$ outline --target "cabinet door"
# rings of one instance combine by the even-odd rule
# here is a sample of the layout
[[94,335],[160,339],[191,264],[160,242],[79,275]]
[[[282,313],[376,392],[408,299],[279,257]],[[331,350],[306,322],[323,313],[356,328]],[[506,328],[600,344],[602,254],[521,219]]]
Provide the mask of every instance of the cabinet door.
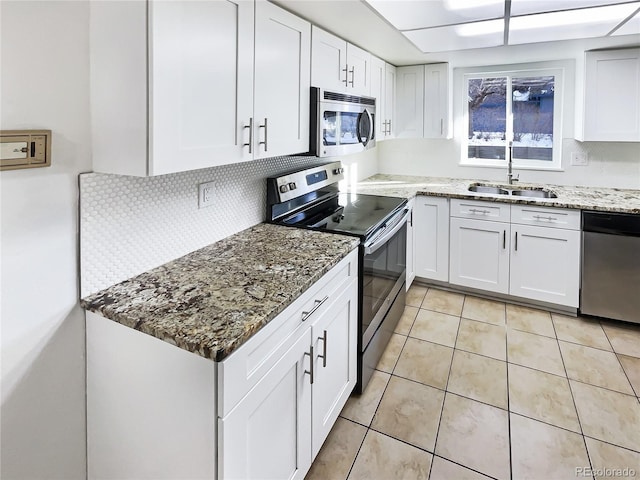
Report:
[[451,217],[450,222],[450,283],[500,293],[509,293],[509,263],[510,225],[505,223]]
[[431,64],[425,66],[425,83],[424,106],[424,138],[447,138],[449,135],[449,86],[448,63],[441,63],[439,64]]
[[586,72],[584,97],[585,105],[585,124],[584,141],[640,141],[640,48],[623,50],[592,52],[586,52]]
[[415,201],[414,218],[415,240],[414,244],[415,254],[415,275],[423,278],[442,281],[448,281],[449,277],[449,202],[447,198],[441,197],[417,196]]
[[250,159],[249,149],[242,145],[248,142],[249,131],[242,128],[249,123],[253,108],[253,2],[244,0],[224,1],[205,0],[196,2],[149,2],[149,23],[150,49],[149,58],[150,96],[149,114],[150,158],[149,174],[155,175],[202,168]]
[[559,304],[578,308],[579,286],[580,238],[580,231],[522,225],[512,225],[511,265],[510,294],[526,298]]
[[386,79],[385,77],[385,93],[384,98],[385,104],[384,108],[385,120],[387,123],[387,129],[384,138],[393,138],[396,126],[396,67],[386,63],[385,68]]
[[415,199],[411,199],[406,206],[410,209],[409,218],[407,225],[407,236],[406,259],[406,290],[408,291],[416,275],[415,266],[415,228],[414,221],[416,213],[415,208],[416,203]]
[[314,353],[314,383],[312,389],[312,458],[315,458],[356,384],[357,364],[357,282],[353,281],[349,285],[324,314],[312,326]]
[[255,83],[254,114],[254,158],[261,158],[309,151],[310,79],[310,53],[311,27],[309,23],[267,1],[260,0],[255,3]]
[[424,104],[424,65],[419,66],[401,67],[397,68],[397,73],[396,78],[397,84],[396,93],[396,127],[395,132],[397,138],[422,138],[424,134],[424,118],[423,114]]
[[351,44],[347,44],[348,85],[347,91],[354,94],[366,96],[370,96],[371,90],[370,86],[371,68],[371,54],[364,50]]
[[371,87],[370,96],[376,98],[375,132],[377,141],[383,140],[385,137],[386,122],[385,118],[385,81],[386,77],[385,66],[385,62],[378,58],[372,56],[371,67]]
[[311,84],[315,87],[323,88],[331,91],[342,92],[346,90],[347,82],[347,45],[346,41],[315,26],[312,27],[311,76]]
[[297,341],[262,379],[225,418],[219,419],[219,435],[218,439],[219,479],[303,479],[311,464],[311,391],[310,376],[304,372],[310,369],[311,330],[307,328]]

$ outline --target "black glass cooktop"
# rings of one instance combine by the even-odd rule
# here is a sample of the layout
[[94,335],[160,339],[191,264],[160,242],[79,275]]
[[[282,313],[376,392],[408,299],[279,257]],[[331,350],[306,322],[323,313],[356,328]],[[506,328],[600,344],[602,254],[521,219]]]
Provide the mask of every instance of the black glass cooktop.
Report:
[[284,222],[291,225],[303,226],[325,230],[337,233],[342,233],[361,236],[365,238],[379,228],[389,216],[406,204],[407,200],[403,198],[350,193],[343,193],[324,202],[320,205],[287,218]]

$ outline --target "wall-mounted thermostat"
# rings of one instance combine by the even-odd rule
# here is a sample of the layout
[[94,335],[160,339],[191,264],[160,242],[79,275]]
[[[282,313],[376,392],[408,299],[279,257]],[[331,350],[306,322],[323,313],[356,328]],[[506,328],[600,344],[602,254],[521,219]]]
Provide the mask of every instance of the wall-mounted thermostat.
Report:
[[0,170],[21,169],[26,168],[45,167],[51,165],[51,130],[0,130]]

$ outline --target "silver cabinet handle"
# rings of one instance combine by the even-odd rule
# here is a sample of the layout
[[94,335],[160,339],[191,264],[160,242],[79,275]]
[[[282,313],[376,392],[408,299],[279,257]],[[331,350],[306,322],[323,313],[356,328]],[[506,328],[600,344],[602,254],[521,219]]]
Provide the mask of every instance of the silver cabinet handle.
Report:
[[267,126],[267,118],[265,117],[263,125],[259,125],[259,128],[264,128],[264,140],[263,142],[259,142],[259,145],[264,145],[264,150],[266,153],[268,149],[267,140],[268,133]]
[[383,135],[386,135],[387,133],[387,121],[384,121],[382,122],[383,126]]
[[314,303],[315,303],[313,308],[309,311],[303,311],[302,314],[302,320],[303,322],[307,320],[310,316],[314,314],[317,309],[328,299],[328,296],[326,296],[321,300],[315,300]]
[[515,251],[517,251],[518,247],[518,234],[519,233],[515,232]]
[[323,341],[323,355],[319,355],[318,358],[322,358],[323,360],[323,368],[327,367],[326,366],[327,360],[327,330],[324,330],[323,335],[322,337],[318,337],[318,339]]
[[503,230],[503,250],[506,249],[506,230]]
[[391,129],[391,121],[389,118],[388,123],[388,133],[390,136],[392,132]]
[[553,221],[557,221],[557,218],[549,216],[547,216],[533,215],[533,219],[534,218],[537,220],[546,220],[550,222]]
[[253,132],[253,117],[250,117],[249,121],[249,125],[247,125],[243,126],[243,130],[245,129],[249,129],[249,142],[247,143],[243,143],[243,147],[248,145],[249,149],[248,151],[251,155],[252,151],[252,146],[253,140],[252,142]]
[[310,351],[309,353],[305,352],[304,356],[309,356],[310,358],[310,366],[309,370],[304,370],[304,374],[306,374],[310,375],[310,384],[313,385],[314,381],[314,349],[312,344],[310,347]]
[[349,72],[349,74],[350,72],[352,77],[350,83],[353,88],[354,86],[355,68],[356,67],[352,67],[352,68]]
[[440,135],[443,135],[444,131],[444,120],[442,117],[440,120]]
[[489,214],[490,212],[490,211],[482,209],[470,208],[472,209],[469,209],[470,212],[475,214],[478,213],[485,214]]
[[349,86],[348,85],[348,64],[346,64],[344,69],[341,70],[344,72],[345,72],[345,79],[340,81],[345,82],[345,87]]

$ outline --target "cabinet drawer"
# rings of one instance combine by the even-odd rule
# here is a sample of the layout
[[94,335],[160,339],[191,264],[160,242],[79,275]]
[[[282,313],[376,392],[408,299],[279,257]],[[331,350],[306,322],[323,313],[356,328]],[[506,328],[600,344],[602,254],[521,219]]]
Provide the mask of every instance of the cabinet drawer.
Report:
[[543,207],[532,206],[528,205],[511,205],[511,222],[515,224],[531,225],[576,230],[580,230],[580,210]]
[[450,207],[451,211],[450,216],[455,217],[482,219],[503,222],[510,222],[510,205],[496,202],[491,202],[471,200],[452,199]]
[[[227,358],[218,364],[218,416],[223,417],[247,394],[293,344],[297,337],[294,333],[300,326],[309,324],[325,312],[335,300],[350,281],[357,277],[357,250],[352,252],[305,292],[294,302]],[[317,308],[309,315],[315,306]]]

